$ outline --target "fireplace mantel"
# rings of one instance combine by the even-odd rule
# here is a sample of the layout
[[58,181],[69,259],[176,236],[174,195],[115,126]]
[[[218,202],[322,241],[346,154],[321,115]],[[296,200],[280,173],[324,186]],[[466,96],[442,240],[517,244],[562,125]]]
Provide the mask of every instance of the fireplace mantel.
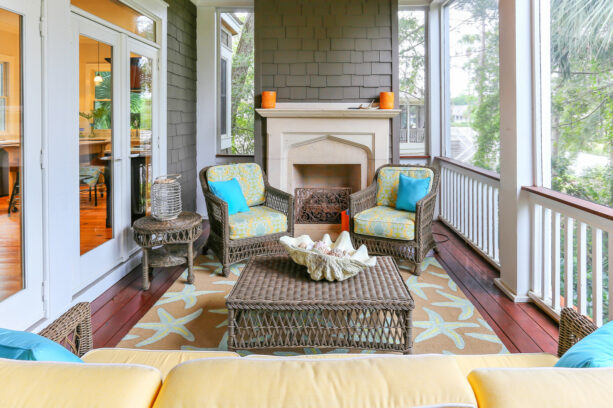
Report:
[[355,118],[386,119],[392,118],[401,113],[401,110],[395,109],[355,109],[332,107],[296,107],[294,108],[282,107],[271,109],[264,109],[260,108],[256,110],[259,115],[266,118]]

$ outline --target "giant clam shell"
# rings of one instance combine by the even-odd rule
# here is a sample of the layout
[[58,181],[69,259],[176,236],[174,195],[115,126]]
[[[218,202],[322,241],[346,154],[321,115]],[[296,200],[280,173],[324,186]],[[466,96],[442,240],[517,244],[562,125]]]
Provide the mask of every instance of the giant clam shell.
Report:
[[313,250],[314,243],[308,235],[303,235],[295,238],[287,236],[280,238],[280,242],[287,251],[292,260],[298,264],[306,266],[309,274],[312,279],[318,281],[324,279],[331,281],[341,281],[354,276],[365,268],[376,265],[376,257],[369,257],[367,249],[365,245],[361,245],[356,251],[352,244],[348,231],[343,231],[339,236],[336,242],[332,242],[329,235],[325,234],[322,241],[330,246],[331,250],[338,249],[345,251],[349,256],[347,257],[338,257],[325,254],[317,250]]

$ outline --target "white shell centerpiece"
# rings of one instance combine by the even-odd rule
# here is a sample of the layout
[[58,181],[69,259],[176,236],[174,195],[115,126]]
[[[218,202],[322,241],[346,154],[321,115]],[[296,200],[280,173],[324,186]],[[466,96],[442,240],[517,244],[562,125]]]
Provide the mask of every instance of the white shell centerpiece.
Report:
[[366,245],[361,245],[356,251],[353,246],[348,231],[343,231],[335,242],[332,242],[329,235],[325,234],[321,241],[313,242],[309,236],[305,235],[295,238],[287,236],[280,238],[280,242],[288,252],[293,261],[298,264],[306,266],[311,279],[318,281],[324,279],[331,281],[341,281],[354,276],[364,269],[376,265],[376,257],[369,257]]

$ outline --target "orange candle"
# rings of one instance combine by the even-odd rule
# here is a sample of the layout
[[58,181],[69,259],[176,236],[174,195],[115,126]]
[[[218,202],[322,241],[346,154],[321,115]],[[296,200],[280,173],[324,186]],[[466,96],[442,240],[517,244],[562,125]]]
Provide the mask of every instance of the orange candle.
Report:
[[392,92],[381,92],[380,95],[380,109],[393,109],[394,107],[394,93]]
[[262,98],[261,107],[266,109],[270,109],[275,108],[276,104],[276,92],[274,91],[263,91],[262,94]]

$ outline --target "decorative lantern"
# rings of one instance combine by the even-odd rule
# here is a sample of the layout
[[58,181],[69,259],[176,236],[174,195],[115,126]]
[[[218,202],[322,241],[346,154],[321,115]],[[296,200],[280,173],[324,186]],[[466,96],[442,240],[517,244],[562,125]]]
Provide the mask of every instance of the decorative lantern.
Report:
[[181,190],[181,186],[178,180],[182,175],[165,175],[156,178],[151,188],[151,206],[152,204],[151,215],[156,219],[162,221],[176,219],[182,211]]

